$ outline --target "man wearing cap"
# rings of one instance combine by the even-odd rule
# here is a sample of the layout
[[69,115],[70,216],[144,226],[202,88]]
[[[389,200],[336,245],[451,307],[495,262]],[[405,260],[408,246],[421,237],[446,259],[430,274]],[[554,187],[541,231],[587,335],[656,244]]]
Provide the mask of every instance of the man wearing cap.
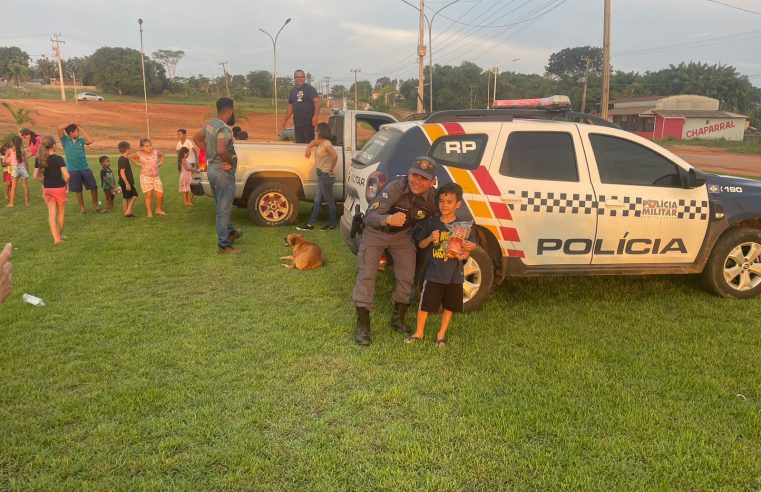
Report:
[[353,293],[353,303],[357,311],[357,328],[354,340],[361,345],[370,345],[370,310],[373,304],[376,279],[379,261],[386,248],[393,257],[396,286],[393,296],[394,308],[391,323],[393,330],[410,335],[411,331],[405,322],[406,311],[412,298],[415,267],[416,250],[411,234],[413,226],[434,213],[436,209],[435,190],[431,188],[435,184],[436,160],[423,156],[417,158],[407,175],[393,179],[386,184],[370,205],[364,219],[366,225],[359,248],[357,259],[359,269]]

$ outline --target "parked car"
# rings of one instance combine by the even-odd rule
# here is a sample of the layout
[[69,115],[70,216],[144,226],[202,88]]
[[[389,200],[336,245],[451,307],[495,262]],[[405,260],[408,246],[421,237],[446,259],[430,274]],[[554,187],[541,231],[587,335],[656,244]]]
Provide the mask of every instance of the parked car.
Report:
[[437,183],[456,182],[464,189],[463,206],[458,211],[458,220],[474,221],[473,234],[478,244],[465,266],[464,309],[477,309],[488,297],[494,284],[513,276],[564,275],[626,275],[702,273],[708,289],[723,297],[746,298],[761,294],[761,181],[727,176],[706,175],[666,149],[606,122],[575,115],[569,119],[570,100],[555,96],[554,106],[531,110],[519,109],[439,112],[422,121],[386,125],[365,147],[349,169],[341,232],[350,249],[356,254],[361,236],[357,232],[356,222],[390,179],[406,174],[416,155],[428,155],[438,160]]
[[104,101],[104,98],[92,92],[81,92],[76,95],[76,99],[79,101],[95,101],[100,102]]
[[[314,200],[318,181],[313,158],[304,157],[306,145],[286,142],[273,143],[237,141],[235,147],[238,159],[236,178],[235,204],[247,208],[251,219],[255,225],[272,226],[292,224],[298,218],[299,200]],[[345,111],[332,113],[328,121],[333,139],[334,147],[339,157],[335,170],[334,198],[341,202],[345,195],[345,169],[359,153],[359,149],[385,124],[396,122],[395,118],[389,114],[370,111]],[[190,183],[192,192],[197,195],[213,196],[206,173],[202,173]]]

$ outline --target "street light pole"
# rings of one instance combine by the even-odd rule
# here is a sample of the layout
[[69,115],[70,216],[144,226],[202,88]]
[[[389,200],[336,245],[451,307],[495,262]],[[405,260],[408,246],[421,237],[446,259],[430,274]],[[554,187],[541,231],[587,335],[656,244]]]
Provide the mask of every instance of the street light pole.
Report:
[[144,92],[145,109],[146,121],[146,137],[150,139],[150,133],[148,112],[147,97],[147,91],[145,71],[144,55],[143,40],[143,27],[142,29],[143,19],[139,17],[138,21],[140,28],[141,57],[142,73]]
[[[490,73],[493,69],[494,74],[493,91],[492,95],[494,101],[495,99],[496,101],[497,78],[498,74],[498,67],[505,64],[514,62],[520,60],[520,58],[516,58],[508,62],[504,62],[500,64],[497,64],[490,68]],[[488,83],[487,85],[487,92],[488,90]],[[487,103],[488,105],[488,100]],[[493,103],[492,106],[493,108]]]
[[291,18],[287,18],[283,25],[277,32],[274,38],[266,31],[261,28],[258,29],[268,36],[271,40],[273,47],[273,101],[275,109],[275,125],[276,135],[278,128],[278,124],[277,83],[276,60],[276,46],[277,40],[281,32],[287,24],[291,22]]
[[432,52],[432,25],[437,15],[445,9],[462,0],[454,0],[441,8],[434,12],[433,16],[429,19],[427,15],[418,7],[417,7],[406,0],[400,0],[404,3],[420,11],[427,24],[428,28],[428,36],[429,74],[429,112],[433,112],[433,75]]

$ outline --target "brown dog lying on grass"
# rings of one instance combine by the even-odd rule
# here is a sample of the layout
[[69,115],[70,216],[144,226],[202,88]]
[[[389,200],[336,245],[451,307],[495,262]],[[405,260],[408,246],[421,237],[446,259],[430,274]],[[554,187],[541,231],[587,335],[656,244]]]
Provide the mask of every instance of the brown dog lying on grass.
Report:
[[288,234],[285,238],[285,245],[293,248],[292,255],[281,257],[280,260],[292,260],[291,264],[282,263],[285,268],[304,270],[318,268],[323,264],[323,253],[321,249],[318,245],[307,240],[300,234]]

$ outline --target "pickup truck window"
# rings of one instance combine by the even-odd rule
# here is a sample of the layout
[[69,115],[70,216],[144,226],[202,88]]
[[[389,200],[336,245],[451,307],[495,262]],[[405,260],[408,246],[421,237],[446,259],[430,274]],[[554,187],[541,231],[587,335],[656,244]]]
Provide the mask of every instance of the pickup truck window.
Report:
[[590,134],[589,137],[595,157],[600,177],[602,183],[613,184],[666,187],[680,188],[684,187],[678,166],[669,160],[653,151],[636,143],[612,136],[597,134]]
[[511,177],[542,180],[579,182],[578,173],[573,141],[570,134],[562,132],[513,132],[509,135],[506,147],[500,167],[500,174]]

